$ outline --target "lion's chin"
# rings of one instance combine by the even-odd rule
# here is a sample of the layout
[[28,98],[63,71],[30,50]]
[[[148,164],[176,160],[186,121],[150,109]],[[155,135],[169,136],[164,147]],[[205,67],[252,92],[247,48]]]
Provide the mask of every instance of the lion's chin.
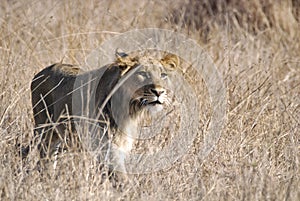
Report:
[[162,104],[156,103],[152,103],[154,104],[149,104],[146,106],[145,106],[144,110],[145,110],[151,115],[153,115],[157,114],[157,113],[162,111],[164,107]]

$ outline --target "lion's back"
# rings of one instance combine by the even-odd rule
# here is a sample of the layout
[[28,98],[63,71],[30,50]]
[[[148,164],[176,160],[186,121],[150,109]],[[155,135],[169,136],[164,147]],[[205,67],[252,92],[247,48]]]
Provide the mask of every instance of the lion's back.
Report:
[[[71,98],[68,94],[73,90],[73,85],[75,81],[76,77],[80,70],[77,66],[72,65],[68,64],[54,64],[47,67],[35,75],[31,83],[32,100],[33,112],[36,126],[52,121],[56,121],[59,115],[59,110],[62,110],[66,103],[68,106]],[[49,115],[51,115],[52,119],[49,119]]]

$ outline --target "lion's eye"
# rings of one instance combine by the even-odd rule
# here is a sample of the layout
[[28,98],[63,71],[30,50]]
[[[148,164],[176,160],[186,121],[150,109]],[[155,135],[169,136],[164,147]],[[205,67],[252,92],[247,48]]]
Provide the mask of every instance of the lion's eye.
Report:
[[144,81],[145,79],[149,78],[149,74],[148,73],[144,71],[139,71],[141,72],[137,72],[137,76],[140,81]]
[[145,71],[142,71],[138,72],[138,75],[140,75],[146,78],[148,76],[146,72]]
[[148,73],[144,71],[141,71],[137,73],[139,77],[140,76],[144,78],[149,78],[149,74]]
[[169,75],[165,73],[161,73],[161,77],[162,79],[166,79],[168,76]]

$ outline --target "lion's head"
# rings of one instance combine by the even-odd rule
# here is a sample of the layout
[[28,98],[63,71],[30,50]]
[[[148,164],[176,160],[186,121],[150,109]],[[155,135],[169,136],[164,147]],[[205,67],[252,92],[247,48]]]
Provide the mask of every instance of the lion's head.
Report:
[[[161,111],[171,103],[172,99],[172,92],[170,89],[171,84],[169,77],[178,65],[179,61],[178,56],[167,54],[154,55],[147,53],[142,55],[130,55],[124,54],[118,57],[119,65],[123,65],[127,66],[127,69],[120,80],[122,83],[112,97],[111,102],[112,115],[119,129],[120,129],[128,135],[136,135],[136,127],[138,127],[140,121],[147,119]],[[132,66],[129,69],[128,66]]]

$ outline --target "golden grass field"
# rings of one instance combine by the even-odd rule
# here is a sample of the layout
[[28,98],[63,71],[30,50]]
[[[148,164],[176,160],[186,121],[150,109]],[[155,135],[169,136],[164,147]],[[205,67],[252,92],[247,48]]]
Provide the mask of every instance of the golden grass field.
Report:
[[[296,0],[275,1],[269,0],[255,0],[169,1],[133,1],[112,1],[89,1],[70,0],[42,1],[30,0],[18,1],[2,0],[0,6],[0,140],[0,200],[233,200],[300,200],[300,25],[300,3]],[[199,108],[201,119],[199,123],[200,130],[188,152],[169,169],[147,174],[131,175],[127,183],[116,188],[107,180],[103,181],[96,162],[85,152],[70,151],[62,155],[58,161],[57,168],[53,169],[50,161],[49,167],[41,171],[35,169],[38,159],[38,151],[33,147],[26,160],[21,159],[18,144],[28,145],[33,136],[33,117],[31,104],[30,85],[33,76],[45,67],[53,63],[61,61],[84,66],[87,55],[107,39],[133,29],[149,27],[162,28],[177,31],[196,41],[212,58],[225,83],[227,99],[226,106],[226,123],[214,148],[204,160],[200,160],[197,154],[201,148],[203,136],[210,122],[209,103]],[[198,94],[200,102],[209,102],[208,95]]]

